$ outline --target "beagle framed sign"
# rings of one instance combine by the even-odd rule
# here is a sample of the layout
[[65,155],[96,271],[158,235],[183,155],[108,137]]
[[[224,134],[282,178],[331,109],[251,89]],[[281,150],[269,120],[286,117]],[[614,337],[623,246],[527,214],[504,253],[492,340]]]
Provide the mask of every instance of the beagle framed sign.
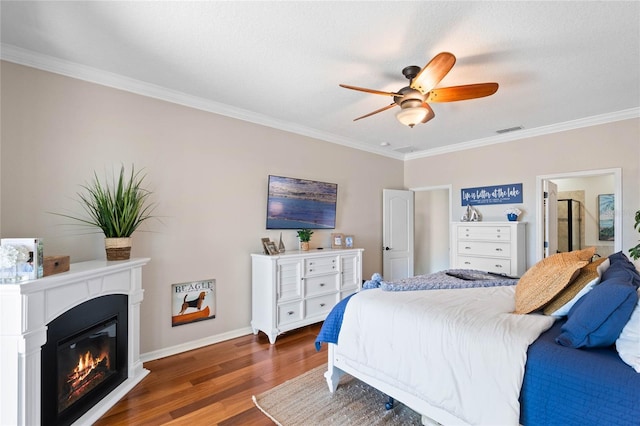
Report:
[[215,318],[216,314],[216,306],[215,279],[208,279],[208,280],[171,284],[172,304],[172,327]]

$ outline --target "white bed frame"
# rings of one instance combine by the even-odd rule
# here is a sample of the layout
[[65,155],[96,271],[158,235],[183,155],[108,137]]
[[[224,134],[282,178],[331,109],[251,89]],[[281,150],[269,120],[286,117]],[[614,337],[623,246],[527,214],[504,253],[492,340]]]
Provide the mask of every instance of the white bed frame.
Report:
[[[332,343],[328,343],[328,371],[324,374],[331,394],[337,389],[340,379],[345,373],[375,388],[407,406],[421,415],[421,420],[423,425],[468,425],[468,423],[440,408],[436,407],[413,395],[386,382],[382,381],[364,373],[353,367],[342,362],[341,359],[336,357],[335,351],[336,345]],[[384,400],[379,402],[383,404]]]

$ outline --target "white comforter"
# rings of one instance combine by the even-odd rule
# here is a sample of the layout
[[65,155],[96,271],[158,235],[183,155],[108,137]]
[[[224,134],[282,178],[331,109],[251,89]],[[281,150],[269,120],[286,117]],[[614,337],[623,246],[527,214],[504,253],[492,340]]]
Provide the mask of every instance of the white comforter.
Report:
[[365,290],[350,299],[346,309],[336,352],[346,363],[375,378],[394,385],[471,424],[500,425],[519,425],[519,394],[523,378],[527,347],[553,324],[553,318],[541,315],[513,315],[515,286],[503,287],[397,292],[386,292],[379,289]]

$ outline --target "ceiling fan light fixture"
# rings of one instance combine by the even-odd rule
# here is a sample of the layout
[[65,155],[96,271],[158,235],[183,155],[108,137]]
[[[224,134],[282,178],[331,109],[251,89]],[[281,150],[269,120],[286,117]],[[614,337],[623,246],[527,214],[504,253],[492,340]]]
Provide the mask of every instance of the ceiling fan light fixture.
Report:
[[400,123],[409,127],[412,128],[417,124],[422,122],[429,114],[429,110],[421,105],[416,107],[412,107],[402,108],[396,115],[396,117]]

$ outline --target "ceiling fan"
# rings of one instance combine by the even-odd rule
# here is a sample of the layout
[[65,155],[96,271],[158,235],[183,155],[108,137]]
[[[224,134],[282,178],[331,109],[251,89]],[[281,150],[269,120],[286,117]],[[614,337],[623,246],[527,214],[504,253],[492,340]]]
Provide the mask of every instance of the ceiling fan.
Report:
[[342,84],[339,85],[344,88],[385,96],[392,96],[395,100],[391,104],[355,119],[355,121],[365,118],[392,108],[399,105],[401,109],[395,117],[403,124],[412,128],[419,123],[425,123],[432,119],[435,115],[428,102],[449,102],[479,98],[494,94],[498,89],[498,83],[482,83],[438,88],[434,88],[447,74],[452,68],[456,61],[455,56],[448,52],[441,52],[434,57],[425,67],[421,68],[417,66],[407,66],[402,71],[403,75],[410,81],[409,85],[396,92],[388,92]]

